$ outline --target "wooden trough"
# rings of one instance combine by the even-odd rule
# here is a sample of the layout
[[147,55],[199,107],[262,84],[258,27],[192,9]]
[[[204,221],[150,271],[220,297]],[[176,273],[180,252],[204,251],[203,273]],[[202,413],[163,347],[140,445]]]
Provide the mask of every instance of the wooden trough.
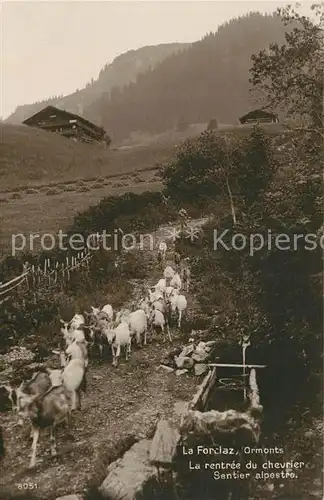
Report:
[[[186,429],[197,429],[197,433],[202,436],[206,427],[206,434],[216,433],[214,435],[223,434],[233,435],[236,431],[240,432],[244,427],[244,432],[251,430],[251,442],[257,443],[260,435],[259,428],[262,413],[255,369],[264,368],[264,365],[246,365],[211,363],[209,369],[192,400],[180,409],[176,407],[172,416],[167,420],[163,419],[158,422],[156,431],[152,440],[145,439],[135,443],[131,449],[126,452],[124,456],[109,466],[107,470],[107,476],[100,488],[102,496],[110,500],[150,500],[167,495],[169,499],[179,498],[179,494],[174,492],[179,449],[186,438]],[[246,412],[238,411],[233,409],[223,412],[215,410],[205,411],[208,407],[218,383],[217,370],[229,370],[243,368],[248,382],[248,387],[240,387],[241,392],[247,390],[246,404],[250,409]]]

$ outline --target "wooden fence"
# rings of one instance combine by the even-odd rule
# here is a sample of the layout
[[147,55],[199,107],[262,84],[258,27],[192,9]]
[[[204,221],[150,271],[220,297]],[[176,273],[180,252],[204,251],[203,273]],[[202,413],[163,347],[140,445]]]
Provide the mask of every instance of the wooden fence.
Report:
[[[90,251],[87,247],[83,250],[75,255],[66,256],[64,262],[53,261],[53,259],[45,258],[43,265],[32,265],[27,262],[23,263],[23,272],[18,276],[5,283],[0,282],[0,305],[12,297],[12,292],[23,285],[26,290],[33,289],[40,286],[44,286],[49,288],[54,285],[66,283],[70,281],[72,271],[79,269],[89,270],[90,262],[94,255],[94,251]],[[100,244],[102,241],[102,235],[96,234],[91,237],[89,244]]]

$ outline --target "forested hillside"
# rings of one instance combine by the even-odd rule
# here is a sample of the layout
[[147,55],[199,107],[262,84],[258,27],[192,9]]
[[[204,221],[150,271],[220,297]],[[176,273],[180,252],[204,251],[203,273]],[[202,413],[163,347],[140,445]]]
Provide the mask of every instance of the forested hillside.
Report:
[[213,115],[222,123],[236,123],[239,116],[255,105],[249,93],[249,70],[251,66],[251,55],[266,47],[272,42],[282,43],[285,29],[277,14],[264,16],[258,13],[252,13],[246,16],[234,19],[220,27],[216,33],[211,33],[182,51],[167,58],[154,69],[138,75],[135,83],[131,83],[125,89],[114,89],[110,96],[105,94],[85,111],[90,119],[99,120],[115,140],[127,137],[131,131],[138,130],[151,133],[158,133],[188,123],[208,122]]
[[105,66],[100,73],[98,79],[89,83],[85,88],[65,97],[61,96],[29,105],[18,107],[7,121],[11,123],[20,123],[27,117],[49,104],[81,115],[97,124],[104,126],[114,141],[122,140],[135,131],[154,134],[179,127],[185,128],[189,123],[207,123],[211,117],[216,117],[219,123],[237,123],[238,117],[256,105],[249,91],[249,70],[251,66],[251,55],[258,52],[273,42],[282,43],[285,29],[277,14],[265,15],[255,12],[233,20],[219,27],[217,32],[208,34],[201,40],[192,44],[167,44],[132,50],[117,57],[112,64]]
[[[87,117],[86,108],[90,106],[96,99],[104,94],[108,96],[113,87],[121,88],[133,81],[135,81],[138,74],[156,66],[160,62],[175,52],[185,48],[189,44],[171,43],[154,46],[149,46],[143,47],[137,50],[131,50],[116,57],[112,63],[107,65],[101,70],[97,79],[92,81],[84,88],[66,96],[55,96],[48,99],[31,104],[18,106],[14,113],[6,120],[8,123],[19,124],[24,120],[48,105],[56,106],[62,109]],[[100,124],[100,115],[92,117],[94,121]]]

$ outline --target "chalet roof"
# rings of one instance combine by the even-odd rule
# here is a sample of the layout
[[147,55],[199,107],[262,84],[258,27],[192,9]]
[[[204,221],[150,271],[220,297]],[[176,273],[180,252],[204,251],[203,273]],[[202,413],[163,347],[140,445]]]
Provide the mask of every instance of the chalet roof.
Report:
[[102,133],[104,129],[100,127],[80,116],[70,112],[57,108],[53,106],[47,106],[41,110],[30,117],[23,121],[23,124],[29,125],[33,125],[35,123],[41,118],[54,113],[59,113],[61,116],[65,114],[66,119],[75,119],[100,133]]
[[261,109],[255,109],[240,117],[239,120],[241,124],[243,120],[244,121],[250,119],[265,118],[270,117],[275,118],[278,116],[277,115],[271,112]]

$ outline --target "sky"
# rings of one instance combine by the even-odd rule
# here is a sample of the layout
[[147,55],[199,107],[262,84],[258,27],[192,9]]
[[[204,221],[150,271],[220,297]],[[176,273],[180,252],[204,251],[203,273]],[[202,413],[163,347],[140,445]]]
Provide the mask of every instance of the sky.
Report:
[[[84,87],[92,78],[96,79],[104,64],[111,63],[116,56],[129,50],[144,46],[173,42],[193,42],[203,37],[207,32],[216,31],[218,26],[234,17],[253,11],[272,13],[278,6],[289,2],[265,1],[178,1],[108,1],[81,0],[31,1],[1,1],[1,38],[0,117],[5,118],[14,111],[17,106],[48,98],[55,95],[66,95]],[[311,2],[302,2],[304,10],[309,6]]]

